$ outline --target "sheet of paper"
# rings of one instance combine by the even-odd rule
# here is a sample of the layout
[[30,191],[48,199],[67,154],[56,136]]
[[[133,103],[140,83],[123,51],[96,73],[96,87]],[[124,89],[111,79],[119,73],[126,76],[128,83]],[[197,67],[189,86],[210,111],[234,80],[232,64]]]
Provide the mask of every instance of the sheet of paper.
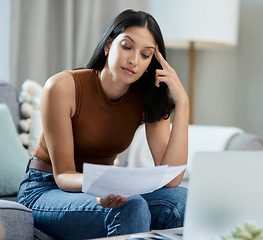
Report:
[[88,194],[102,198],[105,198],[111,194],[118,195],[124,197],[151,192],[155,190],[164,186],[174,178],[180,174],[186,167],[186,165],[178,166],[175,167],[161,166],[145,168],[130,168],[114,166],[110,166],[91,164],[85,163],[83,171],[83,182],[82,191]]

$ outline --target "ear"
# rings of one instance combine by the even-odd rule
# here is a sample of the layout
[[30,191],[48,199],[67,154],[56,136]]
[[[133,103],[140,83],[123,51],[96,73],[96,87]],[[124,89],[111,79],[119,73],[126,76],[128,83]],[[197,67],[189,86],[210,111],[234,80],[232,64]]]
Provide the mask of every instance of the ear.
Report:
[[106,41],[105,45],[104,46],[104,52],[108,53],[111,46],[112,40],[112,38],[108,38]]

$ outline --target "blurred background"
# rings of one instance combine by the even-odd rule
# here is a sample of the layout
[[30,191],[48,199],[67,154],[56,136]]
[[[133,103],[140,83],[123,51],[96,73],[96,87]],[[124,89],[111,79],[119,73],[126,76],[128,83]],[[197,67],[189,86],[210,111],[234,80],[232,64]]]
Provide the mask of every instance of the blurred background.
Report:
[[[160,1],[162,6],[171,1],[165,0],[60,0],[0,0],[0,79],[12,83],[19,91],[25,79],[31,79],[43,85],[48,78],[57,72],[82,66],[88,62],[96,46],[106,27],[113,18],[122,11],[129,8],[151,12],[156,19],[160,19],[160,14],[165,17],[167,13],[165,9],[160,8],[153,10],[153,2]],[[263,49],[262,45],[263,33],[263,0],[239,0],[238,4],[237,42],[232,47],[224,48],[195,48],[195,99],[194,103],[195,113],[194,124],[209,125],[236,126],[248,132],[263,136]],[[167,49],[167,59],[169,63],[177,72],[187,92],[189,87],[189,49],[170,46]],[[172,20],[159,22],[162,30],[168,26],[171,32],[176,32],[175,24],[178,19],[175,13]],[[212,9],[205,4],[202,9],[208,12]],[[173,0],[174,2],[187,1],[189,0]],[[171,12],[178,10],[170,7]],[[179,20],[179,24],[184,25]]]

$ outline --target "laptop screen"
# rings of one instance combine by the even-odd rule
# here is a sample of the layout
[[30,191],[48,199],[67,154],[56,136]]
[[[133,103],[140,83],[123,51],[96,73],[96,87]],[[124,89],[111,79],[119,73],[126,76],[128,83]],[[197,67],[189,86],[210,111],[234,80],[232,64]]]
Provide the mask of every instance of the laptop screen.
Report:
[[189,181],[189,190],[187,200],[184,230],[184,240],[222,240],[221,235],[231,235],[231,230],[238,225],[243,226],[249,220],[253,220],[259,226],[263,227],[263,209],[262,205],[263,201],[263,151],[254,152],[250,151],[237,152],[227,151],[225,152],[209,152],[197,153],[193,158],[191,174]]

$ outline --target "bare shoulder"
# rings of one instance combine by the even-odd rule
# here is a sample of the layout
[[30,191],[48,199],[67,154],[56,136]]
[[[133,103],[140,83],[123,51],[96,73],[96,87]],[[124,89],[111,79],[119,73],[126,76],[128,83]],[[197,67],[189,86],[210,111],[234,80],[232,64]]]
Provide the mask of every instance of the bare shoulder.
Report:
[[47,80],[44,86],[44,89],[48,91],[54,92],[58,94],[61,93],[67,93],[74,92],[75,85],[74,82],[73,76],[66,72],[61,72],[54,75]]
[[64,106],[69,108],[71,112],[71,116],[74,113],[75,109],[75,84],[73,76],[66,72],[61,72],[54,75],[47,80],[44,86],[44,88],[42,98],[43,102],[50,103],[55,106],[56,104],[63,103]]

